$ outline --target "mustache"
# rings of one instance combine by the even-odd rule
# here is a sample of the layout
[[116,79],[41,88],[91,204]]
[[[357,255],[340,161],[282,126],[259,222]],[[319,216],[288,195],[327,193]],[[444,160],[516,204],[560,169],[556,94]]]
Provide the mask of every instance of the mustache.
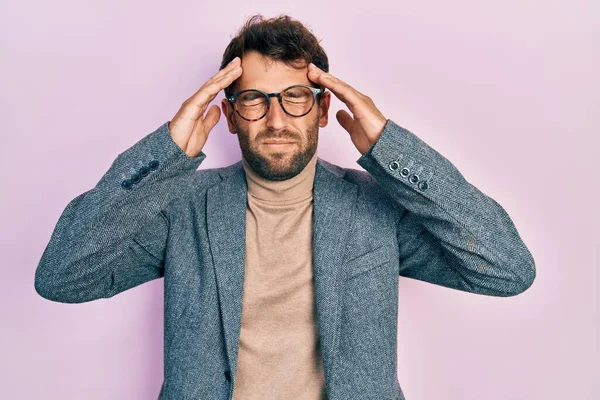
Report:
[[264,134],[258,135],[257,139],[260,140],[267,140],[272,139],[283,140],[298,141],[298,139],[297,135],[291,134],[293,135],[287,135],[286,133],[290,131],[283,131],[278,134],[272,135],[274,134],[269,133],[268,135]]

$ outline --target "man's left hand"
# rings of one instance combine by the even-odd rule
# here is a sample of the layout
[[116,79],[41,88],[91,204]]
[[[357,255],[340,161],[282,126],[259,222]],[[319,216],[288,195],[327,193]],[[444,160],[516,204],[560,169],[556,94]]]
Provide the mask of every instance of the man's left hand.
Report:
[[346,83],[330,74],[323,71],[310,62],[308,70],[308,79],[316,83],[322,85],[331,90],[335,96],[347,105],[353,116],[344,110],[339,110],[336,114],[336,118],[340,124],[349,134],[353,143],[360,153],[364,155],[371,145],[377,141],[386,125],[387,119],[376,107],[371,98],[361,93]]

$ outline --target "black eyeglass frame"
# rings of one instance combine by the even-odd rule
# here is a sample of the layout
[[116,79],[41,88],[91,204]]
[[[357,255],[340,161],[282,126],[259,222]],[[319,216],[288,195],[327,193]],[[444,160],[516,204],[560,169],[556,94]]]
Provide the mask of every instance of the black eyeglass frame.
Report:
[[[226,98],[232,106],[238,115],[245,120],[250,121],[257,121],[265,117],[270,109],[271,102],[270,97],[277,97],[280,105],[286,114],[292,117],[301,117],[307,115],[311,111],[314,106],[317,96],[323,94],[326,90],[323,88],[316,88],[308,85],[298,84],[289,87],[280,92],[266,93],[257,89],[246,89],[238,92]],[[239,112],[234,106],[235,103],[239,95],[250,91],[256,91],[264,95],[267,101],[267,107],[265,113],[261,117],[254,119],[249,119],[242,116]],[[283,105],[282,101],[283,101],[281,93],[295,87],[303,87],[307,88],[311,90],[313,94],[312,104],[308,111],[303,114],[299,115],[293,115],[288,112]]]

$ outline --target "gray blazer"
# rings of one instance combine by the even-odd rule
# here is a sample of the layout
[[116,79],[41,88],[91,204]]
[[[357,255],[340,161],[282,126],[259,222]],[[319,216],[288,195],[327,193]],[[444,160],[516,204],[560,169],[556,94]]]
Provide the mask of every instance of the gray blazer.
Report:
[[[314,186],[313,264],[316,308],[328,400],[369,399],[404,399],[397,377],[398,276],[404,276],[463,291],[490,296],[515,296],[531,286],[536,274],[534,260],[503,207],[469,183],[449,161],[415,135],[388,119],[380,138],[356,162],[368,172],[336,166],[318,157]],[[35,289],[43,298],[64,303],[81,303],[112,296],[149,281],[164,276],[164,378],[158,399],[231,399],[235,381],[240,328],[244,272],[247,186],[241,161],[223,168],[197,169],[206,156],[203,152],[191,159],[172,141],[167,122],[119,155],[94,188],[76,197],[67,205],[59,219],[35,273]]]

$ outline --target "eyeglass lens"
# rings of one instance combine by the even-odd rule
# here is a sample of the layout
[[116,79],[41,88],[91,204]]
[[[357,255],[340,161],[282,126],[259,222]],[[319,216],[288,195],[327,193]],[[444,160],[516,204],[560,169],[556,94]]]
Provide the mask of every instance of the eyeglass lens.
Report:
[[[284,109],[290,114],[294,116],[301,116],[307,113],[313,104],[313,92],[309,89],[305,87],[294,87],[288,89],[282,93],[282,104]],[[256,119],[262,117],[267,111],[267,96],[257,90],[252,90],[243,93],[238,96],[236,103],[237,109],[241,116],[248,119]],[[276,98],[272,98],[271,101],[277,101]]]

